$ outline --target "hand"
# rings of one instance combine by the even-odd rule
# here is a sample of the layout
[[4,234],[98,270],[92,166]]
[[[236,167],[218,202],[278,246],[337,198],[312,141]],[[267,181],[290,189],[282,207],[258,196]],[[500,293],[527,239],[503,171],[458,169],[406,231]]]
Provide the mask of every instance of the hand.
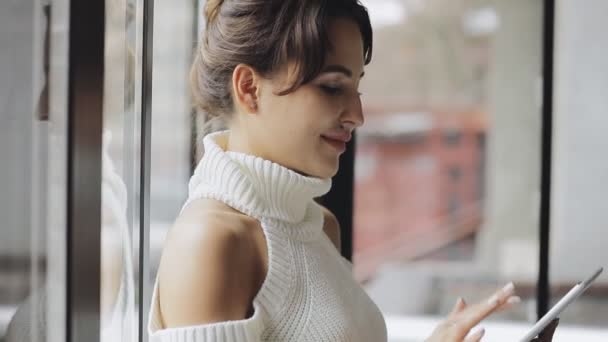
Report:
[[513,283],[510,283],[498,291],[487,300],[470,306],[467,306],[463,299],[460,298],[446,320],[440,324],[426,341],[427,342],[473,342],[480,341],[486,331],[482,329],[467,337],[473,327],[493,313],[499,311],[503,310],[521,301],[520,298],[514,295],[515,291]]

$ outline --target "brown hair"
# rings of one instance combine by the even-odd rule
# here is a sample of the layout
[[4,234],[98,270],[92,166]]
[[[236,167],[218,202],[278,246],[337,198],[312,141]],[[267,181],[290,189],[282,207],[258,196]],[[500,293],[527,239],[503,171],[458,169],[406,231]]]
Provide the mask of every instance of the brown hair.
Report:
[[234,110],[230,87],[232,73],[235,67],[242,63],[252,67],[264,77],[269,77],[288,61],[294,61],[296,65],[296,78],[292,85],[278,94],[287,95],[313,79],[320,73],[325,62],[326,51],[331,48],[328,36],[328,23],[331,18],[348,18],[354,20],[359,26],[363,40],[365,65],[371,61],[372,53],[372,30],[367,10],[356,0],[208,0],[205,7],[206,28],[198,49],[191,71],[191,90],[196,109],[210,116],[222,116],[230,114]]

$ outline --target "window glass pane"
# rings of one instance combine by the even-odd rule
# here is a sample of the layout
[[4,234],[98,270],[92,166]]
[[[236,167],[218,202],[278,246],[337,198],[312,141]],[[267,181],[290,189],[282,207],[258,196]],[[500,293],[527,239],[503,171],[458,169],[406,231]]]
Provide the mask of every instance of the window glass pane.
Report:
[[137,341],[138,323],[136,296],[138,251],[139,207],[140,181],[140,144],[141,130],[140,99],[141,79],[139,70],[141,69],[141,1],[133,0],[106,0],[106,18],[103,143],[102,150],[102,195],[101,270],[101,341]]
[[155,1],[154,35],[152,105],[151,181],[150,200],[150,257],[151,277],[149,286],[152,288],[156,274],[166,233],[175,220],[187,195],[187,187],[192,165],[192,119],[189,92],[189,70],[196,38],[196,22],[197,5],[194,0]]
[[[554,136],[550,275],[553,302],[563,296],[568,289],[602,265],[605,271],[583,297],[571,305],[562,315],[560,324],[583,326],[604,331],[601,340],[608,340],[608,329],[605,321],[608,314],[608,253],[606,246],[608,239],[608,202],[606,198],[606,185],[608,181],[608,160],[605,156],[608,149],[608,141],[606,137],[608,102],[608,41],[602,36],[607,29],[608,2],[598,0],[585,2],[585,6],[579,6],[573,1],[559,1],[556,11],[556,36],[554,102]],[[580,335],[576,340],[589,340]]]
[[0,140],[0,259],[0,341],[10,342],[19,341],[65,341],[65,293],[66,281],[65,236],[66,187],[67,105],[67,11],[68,1],[53,1],[53,9],[47,1],[5,1],[0,3],[0,75]]
[[470,303],[480,300],[508,282],[514,281],[523,302],[512,309],[493,315],[487,329],[487,340],[513,341],[535,318],[535,302],[538,267],[538,221],[541,127],[539,94],[542,54],[542,1],[436,0],[369,0],[362,2],[369,8],[375,32],[374,59],[368,67],[361,85],[366,123],[358,130],[355,166],[354,240],[355,274],[387,317],[389,336],[396,341],[421,340],[428,336],[435,325],[444,318],[460,296]]

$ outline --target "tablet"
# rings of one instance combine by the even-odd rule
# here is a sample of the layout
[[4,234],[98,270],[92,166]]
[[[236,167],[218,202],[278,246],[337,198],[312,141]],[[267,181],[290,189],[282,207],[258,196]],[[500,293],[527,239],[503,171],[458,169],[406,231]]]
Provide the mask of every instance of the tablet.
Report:
[[539,320],[525,336],[521,338],[520,342],[528,342],[534,338],[552,321],[559,316],[559,315],[566,307],[580,296],[583,292],[589,288],[591,284],[602,272],[604,268],[598,268],[590,277],[583,281],[578,283],[558,302]]

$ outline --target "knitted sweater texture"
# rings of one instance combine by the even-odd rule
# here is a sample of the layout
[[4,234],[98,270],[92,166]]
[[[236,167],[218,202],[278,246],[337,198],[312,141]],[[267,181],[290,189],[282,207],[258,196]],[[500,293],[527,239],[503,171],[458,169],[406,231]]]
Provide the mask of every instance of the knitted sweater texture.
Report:
[[163,327],[160,311],[158,288],[155,284],[148,328],[151,342],[260,342],[264,341],[341,342],[383,342],[387,340],[385,323],[380,311],[352,276],[352,264],[341,256],[323,230],[323,214],[321,208],[313,199],[328,192],[331,186],[331,180],[304,176],[280,165],[258,157],[226,150],[229,131],[208,134],[203,141],[205,152],[189,182],[189,196],[184,206],[195,199],[208,198],[218,200],[239,211],[258,220],[262,226],[268,248],[268,272],[260,290],[253,300],[254,314],[248,319],[167,329]]

